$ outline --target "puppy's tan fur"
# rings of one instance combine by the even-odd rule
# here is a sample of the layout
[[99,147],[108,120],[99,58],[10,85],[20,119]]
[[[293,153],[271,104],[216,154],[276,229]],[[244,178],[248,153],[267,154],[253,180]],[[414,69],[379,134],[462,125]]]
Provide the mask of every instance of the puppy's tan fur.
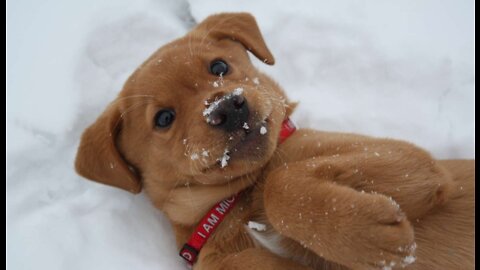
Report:
[[[131,75],[118,97],[83,134],[76,161],[76,170],[87,178],[137,193],[143,188],[154,204],[166,214],[173,226],[179,248],[188,238],[201,217],[218,201],[233,194],[243,191],[238,203],[201,251],[195,269],[359,269],[398,268],[408,264],[408,269],[474,269],[474,161],[435,161],[428,153],[408,143],[394,140],[300,129],[283,143],[277,146],[280,124],[295,108],[277,84],[253,67],[247,55],[247,49],[266,64],[274,64],[274,59],[264,41],[253,17],[245,13],[212,15],[185,36],[159,49]],[[202,113],[212,100],[232,92],[237,87],[242,88],[251,112],[248,124],[252,133],[259,132],[261,125],[268,128],[267,134],[256,135],[253,145],[244,146],[245,131],[225,132],[208,124]],[[168,129],[156,128],[153,120],[156,113],[165,107],[176,110],[176,120]],[[229,73],[220,78],[209,73],[209,64],[216,59],[224,59],[230,66]],[[266,232],[255,232],[244,225],[253,220],[267,225]],[[223,169],[218,163],[226,149],[232,152],[227,166]],[[266,239],[276,245],[267,248],[260,238]],[[413,254],[417,256],[416,262],[410,265]]]

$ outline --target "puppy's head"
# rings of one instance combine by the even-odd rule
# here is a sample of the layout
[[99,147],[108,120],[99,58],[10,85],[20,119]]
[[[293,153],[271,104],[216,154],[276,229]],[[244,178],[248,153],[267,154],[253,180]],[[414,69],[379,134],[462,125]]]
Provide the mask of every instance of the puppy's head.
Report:
[[254,18],[246,13],[214,15],[209,17],[185,36],[162,47],[149,58],[131,75],[117,99],[112,102],[101,116],[83,133],[76,160],[76,169],[82,175],[92,180],[111,185],[136,193],[140,191],[143,184],[147,190],[161,189],[166,192],[178,186],[193,184],[200,185],[226,185],[230,180],[257,170],[266,164],[275,150],[282,121],[290,109],[282,90],[270,79],[254,68],[248,57],[248,50],[266,64],[274,64],[274,59],[262,37]]

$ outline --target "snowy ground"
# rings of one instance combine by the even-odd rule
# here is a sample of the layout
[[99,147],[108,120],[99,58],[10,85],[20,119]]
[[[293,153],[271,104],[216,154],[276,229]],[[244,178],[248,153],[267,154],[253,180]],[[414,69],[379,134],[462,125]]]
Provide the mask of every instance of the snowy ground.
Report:
[[85,181],[74,173],[72,164],[80,133],[117,93],[126,77],[154,50],[166,42],[185,33],[195,22],[216,11],[250,11],[256,16],[277,62],[273,67],[256,64],[278,80],[292,98],[302,102],[294,117],[301,126],[398,138],[409,140],[429,150],[438,158],[471,158],[475,156],[474,143],[474,0],[451,0],[365,1],[249,1],[243,5],[236,1],[129,1],[125,0],[41,1],[16,0],[8,2],[8,130],[7,151],[8,269],[186,269],[177,253],[170,227],[163,215],[152,207],[144,195],[133,196],[122,191]]

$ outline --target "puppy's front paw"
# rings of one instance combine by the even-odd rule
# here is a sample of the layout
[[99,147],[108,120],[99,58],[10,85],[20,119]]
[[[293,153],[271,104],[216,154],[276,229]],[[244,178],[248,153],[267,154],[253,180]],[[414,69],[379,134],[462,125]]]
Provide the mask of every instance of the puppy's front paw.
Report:
[[360,209],[353,213],[354,217],[352,224],[344,227],[344,235],[350,239],[351,247],[348,249],[352,260],[346,264],[353,269],[392,269],[401,268],[412,263],[415,259],[414,254],[416,246],[414,242],[414,234],[413,229],[405,215],[401,210],[397,203],[383,195],[362,194],[362,198],[358,206]]

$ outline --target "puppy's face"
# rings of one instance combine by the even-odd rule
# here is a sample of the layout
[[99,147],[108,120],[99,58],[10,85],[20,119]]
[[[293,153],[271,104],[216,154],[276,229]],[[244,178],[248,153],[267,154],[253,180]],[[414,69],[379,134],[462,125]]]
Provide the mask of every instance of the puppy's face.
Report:
[[138,68],[127,81],[119,96],[83,135],[76,162],[77,171],[88,178],[135,192],[141,190],[141,181],[147,189],[168,191],[179,186],[190,185],[223,185],[235,178],[257,170],[267,163],[275,149],[281,124],[288,108],[284,94],[274,82],[254,68],[248,56],[247,49],[268,65],[275,62],[264,41],[252,16],[240,13],[215,15],[210,17],[185,36],[161,48]]

